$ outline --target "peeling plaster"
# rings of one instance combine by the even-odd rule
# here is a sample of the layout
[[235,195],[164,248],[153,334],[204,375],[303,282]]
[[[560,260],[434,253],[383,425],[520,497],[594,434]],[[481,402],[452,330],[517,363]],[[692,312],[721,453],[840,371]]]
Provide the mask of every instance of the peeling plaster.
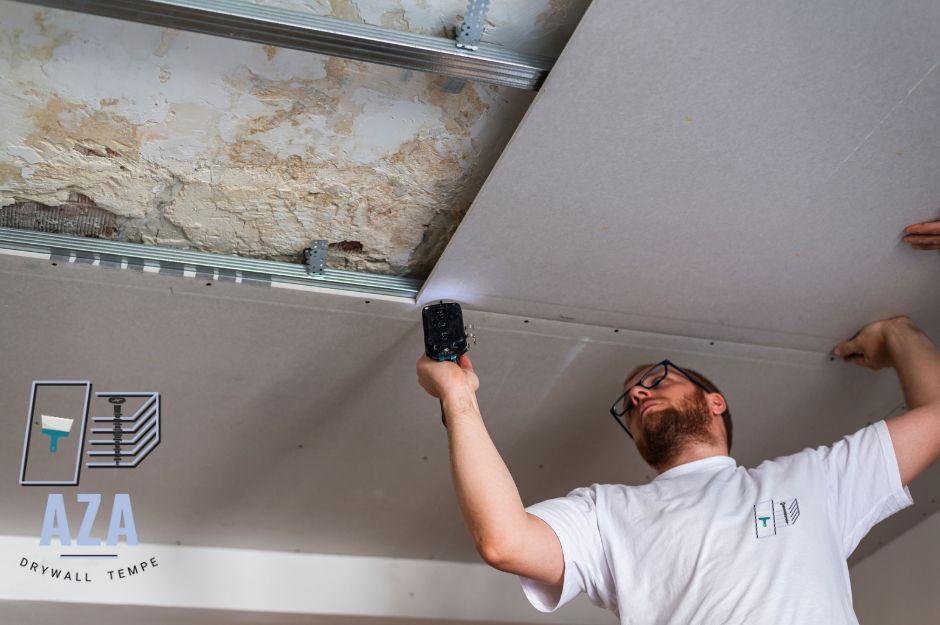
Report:
[[[421,277],[429,272],[530,101],[532,94],[470,82],[460,95],[442,92],[442,77],[289,50],[52,10],[44,10],[0,0],[4,18],[0,31],[0,207],[29,201],[56,208],[79,194],[115,217],[114,239],[297,262],[313,238],[331,241],[328,266]],[[269,0],[263,4],[434,34],[451,27],[466,5],[464,0],[429,3],[423,0]],[[558,53],[554,41],[583,11],[578,0],[520,0],[496,5],[491,11],[493,26],[486,39],[518,49]]]

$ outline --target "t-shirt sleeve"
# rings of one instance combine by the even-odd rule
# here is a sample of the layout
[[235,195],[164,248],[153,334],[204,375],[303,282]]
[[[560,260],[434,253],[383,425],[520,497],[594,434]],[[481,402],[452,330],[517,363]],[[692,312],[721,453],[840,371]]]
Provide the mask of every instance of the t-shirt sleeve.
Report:
[[542,519],[553,529],[561,544],[565,566],[562,587],[551,586],[526,577],[519,576],[526,597],[534,607],[543,612],[552,612],[582,592],[586,593],[591,603],[612,610],[617,602],[613,581],[604,551],[598,524],[596,506],[596,487],[586,487],[574,490],[567,496],[541,502],[527,508],[528,512]]
[[886,423],[879,421],[819,451],[827,472],[830,512],[842,539],[843,552],[846,559],[853,552],[861,540],[874,525],[913,503],[909,490],[901,484],[899,469]]

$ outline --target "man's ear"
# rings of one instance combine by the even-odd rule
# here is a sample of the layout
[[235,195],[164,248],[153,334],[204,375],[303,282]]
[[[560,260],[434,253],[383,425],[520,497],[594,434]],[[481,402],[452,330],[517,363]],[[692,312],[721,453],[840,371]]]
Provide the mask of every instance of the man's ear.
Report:
[[727,409],[727,405],[723,396],[719,393],[707,393],[706,398],[710,411],[714,415],[721,416]]

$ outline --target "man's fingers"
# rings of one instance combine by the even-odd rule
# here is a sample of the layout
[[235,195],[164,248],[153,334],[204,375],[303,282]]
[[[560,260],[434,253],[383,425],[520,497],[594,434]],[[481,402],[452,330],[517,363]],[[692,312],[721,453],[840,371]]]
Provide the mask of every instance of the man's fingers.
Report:
[[929,237],[925,236],[924,237],[916,236],[918,237],[911,236],[913,237],[905,237],[903,241],[911,245],[914,250],[940,250],[940,236],[934,237],[933,236]]
[[864,354],[850,354],[844,358],[844,361],[866,367],[870,367],[870,366],[866,359]]
[[940,234],[934,235],[908,235],[903,237],[902,241],[906,243],[916,244],[920,245],[927,244],[940,244]]
[[473,372],[473,366],[471,360],[467,354],[461,354],[458,358],[458,365],[463,369],[468,371]]
[[861,353],[861,350],[856,340],[862,330],[860,330],[854,334],[851,338],[838,344],[833,348],[833,352],[836,356],[843,357],[855,353]]
[[854,353],[854,349],[849,346],[849,342],[845,342],[838,345],[833,349],[833,354],[839,357],[845,357],[853,353]]
[[853,339],[848,341],[845,341],[835,346],[832,351],[835,356],[840,357],[846,362],[862,364],[860,361],[864,360],[865,356],[864,352]]
[[437,362],[426,355],[428,354],[423,352],[419,358],[417,362],[418,367],[421,367],[422,365],[427,366],[428,363],[432,363]]
[[940,220],[935,220],[937,221],[926,222],[910,225],[905,228],[904,232],[907,234],[930,235],[940,235]]

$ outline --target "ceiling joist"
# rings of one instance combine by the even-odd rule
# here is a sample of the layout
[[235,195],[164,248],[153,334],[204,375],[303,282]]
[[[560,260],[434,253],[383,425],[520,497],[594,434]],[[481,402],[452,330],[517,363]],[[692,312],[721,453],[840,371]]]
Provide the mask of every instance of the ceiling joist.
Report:
[[120,242],[6,228],[0,228],[0,254],[33,255],[56,262],[85,264],[98,266],[200,278],[212,281],[224,281],[300,290],[352,292],[356,294],[413,303],[422,281],[410,278],[324,268],[322,273],[310,274],[303,265],[131,243]]
[[31,4],[241,40],[443,75],[453,78],[493,84],[528,90],[538,90],[554,63],[554,58],[513,52],[492,44],[479,43],[476,50],[459,49],[452,39],[402,31],[268,6],[260,6],[239,0],[57,0],[19,0]]

